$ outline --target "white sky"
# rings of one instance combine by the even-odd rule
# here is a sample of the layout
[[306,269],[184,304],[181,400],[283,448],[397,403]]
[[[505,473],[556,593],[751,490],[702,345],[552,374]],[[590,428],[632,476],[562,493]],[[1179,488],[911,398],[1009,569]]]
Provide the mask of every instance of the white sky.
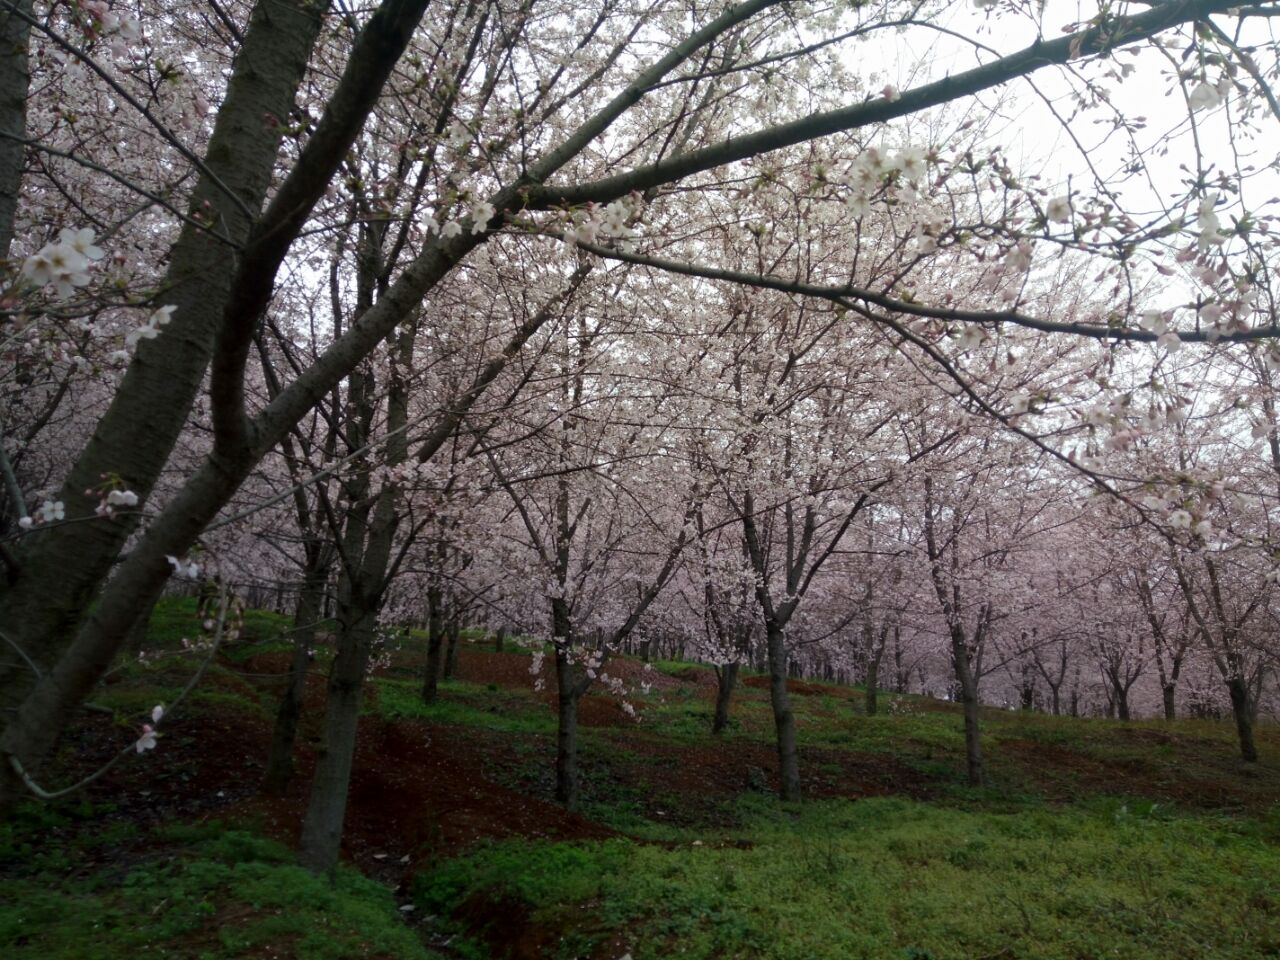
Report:
[[[1174,62],[1184,69],[1195,66],[1196,59],[1181,60],[1181,50],[1168,51],[1168,57],[1144,44],[1124,47],[1111,60],[1086,67],[1089,78],[1100,79],[1105,70],[1131,63],[1135,69],[1125,80],[1103,79],[1112,103],[1126,116],[1148,118],[1140,146],[1149,147],[1172,132],[1176,134],[1166,155],[1145,151],[1145,177],[1132,179],[1124,188],[1125,206],[1137,213],[1151,213],[1184,194],[1190,174],[1179,166],[1196,169],[1196,150],[1187,121],[1187,106],[1182,92],[1172,88]],[[1033,85],[1066,117],[1074,109],[1066,94],[1074,87],[1059,68],[1050,67],[997,91],[988,91],[978,98],[1009,120],[999,138],[1013,161],[1025,171],[1044,171],[1047,183],[1073,178],[1077,187],[1088,189],[1088,170],[1083,156],[1043,98],[1037,97]],[[994,57],[957,39],[916,29],[893,36],[879,33],[877,42],[862,44],[858,51],[861,62],[903,88],[971,68]],[[952,6],[942,24],[1001,53],[1021,49],[1034,41],[1038,29],[1026,14],[986,13],[967,3]],[[1089,158],[1104,177],[1113,176],[1129,158],[1127,137],[1109,134],[1109,125],[1098,125],[1110,115],[1104,108],[1082,114],[1071,124],[1071,131],[1088,150]],[[1227,110],[1198,112],[1200,151],[1205,163],[1233,169],[1235,165],[1227,132]],[[1280,152],[1280,121],[1268,113],[1263,118],[1263,137],[1240,141],[1260,168],[1272,163]],[[1065,26],[1092,15],[1092,10],[1070,2],[1049,2],[1041,21],[1045,40],[1060,37]],[[1273,169],[1245,188],[1245,202],[1255,208],[1280,194],[1280,179]],[[1274,43],[1267,21],[1247,20],[1241,45]],[[1233,18],[1221,17],[1216,22],[1230,35],[1236,27]],[[1252,86],[1253,80],[1241,70],[1236,78]],[[1216,68],[1210,68],[1211,81],[1221,74]]]

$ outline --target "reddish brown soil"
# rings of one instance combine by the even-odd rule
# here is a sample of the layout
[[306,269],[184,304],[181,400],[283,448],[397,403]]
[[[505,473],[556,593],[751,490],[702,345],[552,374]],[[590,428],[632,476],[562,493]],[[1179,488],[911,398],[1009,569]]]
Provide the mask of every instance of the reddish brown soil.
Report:
[[[189,711],[176,714],[164,723],[157,747],[141,756],[128,755],[92,785],[90,795],[95,801],[115,807],[114,817],[146,822],[209,814],[256,793],[262,774],[271,727],[265,717],[239,712],[192,715]],[[53,771],[46,774],[50,786],[58,787],[93,773],[141,732],[132,728],[121,728],[108,716],[89,714],[63,737],[60,755]]]
[[[364,869],[401,879],[435,858],[452,855],[482,839],[516,836],[557,839],[586,839],[610,836],[611,831],[551,802],[553,743],[543,738],[409,722],[390,724],[367,716],[362,722],[350,796],[344,853]],[[159,748],[144,757],[127,759],[95,786],[95,795],[119,804],[119,815],[152,820],[195,816],[246,817],[280,840],[296,842],[323,712],[325,679],[317,672],[308,677],[303,725],[299,733],[298,775],[288,796],[274,799],[258,795],[270,733],[270,717],[242,712],[178,714],[167,724]],[[734,740],[684,745],[648,736],[611,696],[586,696],[579,705],[583,727],[616,728],[617,751],[583,758],[589,789],[615,789],[620,797],[637,797],[648,817],[686,824],[728,825],[731,802],[744,791],[776,789],[776,759],[770,746]],[[805,750],[802,759],[808,795],[857,797],[898,792],[922,797],[929,792],[929,780],[890,757]],[[459,651],[458,677],[471,682],[529,689],[528,656],[500,655],[465,647]],[[67,777],[91,771],[108,748],[124,739],[108,718],[90,715],[68,742]],[[268,652],[243,664],[244,678],[221,675],[210,681],[249,698],[268,690],[261,702],[271,706],[290,655]],[[657,688],[694,684],[715,691],[712,670],[691,666],[687,677],[672,677],[631,661],[616,661],[610,666],[628,682],[648,681]],[[548,711],[554,708],[554,692],[543,692]]]
[[[528,688],[535,678],[530,674],[531,658],[520,654],[497,654],[477,645],[463,645],[458,652],[457,678],[465,681],[511,688]],[[630,688],[640,688],[643,683],[653,690],[671,690],[692,684],[713,689],[716,685],[715,673],[709,668],[691,665],[677,674],[667,674],[630,659],[610,659],[604,667],[604,673],[620,680]],[[549,657],[544,659],[540,677],[548,688],[554,685],[553,661]]]
[[[690,825],[732,826],[731,813],[733,801],[747,791],[776,791],[778,786],[776,753],[771,745],[733,739],[682,745],[659,739],[632,735],[619,737],[619,758],[609,762],[610,784],[640,796],[642,809],[650,819]],[[893,794],[928,797],[936,785],[927,777],[887,755],[806,749],[801,751],[802,786],[806,796],[855,798]]]
[[651,689],[658,691],[672,690],[693,685],[702,691],[715,691],[717,684],[716,674],[712,668],[699,665],[690,665],[668,672],[658,670],[636,661],[628,660],[616,660],[609,663],[605,669],[611,674],[617,676],[629,685],[637,687],[647,683]]
[[453,913],[453,919],[460,924],[474,937],[483,939],[487,944],[493,957],[508,960],[539,960],[552,954],[560,938],[560,932],[546,927],[539,927],[533,923],[528,906],[518,899],[499,895],[473,894],[461,903]]
[[[412,722],[389,723],[366,717],[361,726],[351,784],[343,853],[368,873],[404,882],[430,862],[453,855],[484,839],[520,836],[536,839],[598,839],[613,836],[613,832],[546,800],[530,797],[493,781],[486,773],[492,766],[519,762],[510,743],[497,733]],[[309,757],[289,795],[283,798],[255,797],[238,806],[236,813],[255,820],[276,837],[293,842],[306,807],[304,790],[312,763]]]
[[[342,854],[362,870],[403,890],[418,871],[487,839],[514,837],[559,840],[604,839],[615,832],[553,802],[553,738],[409,721],[390,723],[369,715],[361,719]],[[319,668],[308,677],[298,747],[298,774],[288,796],[272,799],[258,793],[271,731],[270,711],[289,660],[288,653],[256,655],[237,675],[211,675],[208,685],[267,705],[262,713],[205,707],[181,711],[165,723],[159,747],[143,757],[129,757],[91,787],[93,800],[116,805],[111,817],[150,822],[199,818],[242,819],[286,843],[297,842],[324,709],[325,681]],[[745,792],[777,790],[776,758],[772,745],[734,738],[686,742],[654,736],[628,716],[613,696],[587,696],[580,702],[580,723],[601,730],[582,751],[585,799],[633,806],[647,819],[706,830],[707,843],[721,843],[734,825],[735,800]],[[1157,730],[1117,728],[1115,745],[1177,752],[1188,764],[1123,756],[1105,759],[1030,740],[994,740],[989,744],[993,771],[1011,767],[1053,799],[1067,801],[1086,794],[1135,794],[1194,808],[1265,808],[1275,800],[1267,779],[1248,779],[1216,741],[1201,742]],[[939,782],[890,755],[804,748],[800,759],[808,797],[935,796]],[[516,903],[477,897],[453,913],[498,956],[529,960],[554,954],[560,932],[537,927]],[[66,739],[59,768],[49,775],[55,785],[83,777],[138,733],[98,714],[87,714]],[[458,677],[471,683],[530,690],[529,656],[497,655],[468,645],[459,651]],[[696,665],[673,677],[631,661],[615,661],[606,668],[629,684],[648,683],[657,690],[694,687],[703,702],[715,696],[715,673]],[[143,839],[110,852],[115,867],[148,853]],[[834,688],[792,680],[788,689],[801,696],[832,695]],[[548,662],[542,699],[550,713],[555,702]],[[912,708],[955,710],[955,705],[920,700]],[[766,677],[744,677],[745,688],[768,688]],[[397,660],[398,676],[415,665],[410,657]]]

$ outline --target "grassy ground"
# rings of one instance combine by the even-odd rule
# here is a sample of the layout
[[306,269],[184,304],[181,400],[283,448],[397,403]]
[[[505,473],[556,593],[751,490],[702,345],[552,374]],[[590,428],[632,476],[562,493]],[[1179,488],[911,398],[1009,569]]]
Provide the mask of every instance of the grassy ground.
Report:
[[[0,854],[8,867],[0,883],[0,944],[10,960],[131,960],[140,956],[177,958],[306,957],[321,960],[376,956],[414,959],[434,956],[402,921],[388,889],[344,866],[330,884],[297,866],[289,848],[217,822],[156,827],[145,832],[120,824],[106,834],[90,828],[93,808],[79,808],[80,823],[62,813],[31,812],[0,836]],[[46,839],[35,845],[24,839],[37,832]]]
[[731,838],[691,830],[681,843],[645,844],[622,839],[586,844],[502,842],[420,876],[415,892],[424,909],[457,915],[460,928],[485,938],[469,955],[484,958],[491,947],[538,936],[547,956],[588,956],[605,944],[613,956],[666,957],[873,958],[1080,957],[1263,957],[1280,952],[1280,894],[1276,829],[1225,820],[1184,817],[1111,803],[1070,811],[1028,808],[1008,813],[972,811],[893,798],[872,798],[855,803],[822,800],[790,811],[757,799]]
[[[528,655],[464,649],[458,679],[444,682],[432,707],[418,699],[421,638],[410,638],[369,688],[353,784],[344,865],[331,885],[296,868],[290,849],[305,802],[305,780],[321,713],[324,657],[318,658],[301,741],[302,783],[282,801],[258,798],[257,784],[287,649],[287,620],[255,613],[242,644],[215,663],[200,691],[170,720],[156,753],[130,759],[82,795],[48,806],[30,806],[0,830],[0,958],[54,958],[512,958],[809,958],[1047,960],[1280,957],[1280,734],[1261,730],[1262,764],[1249,768],[1236,761],[1231,726],[1207,721],[1120,723],[987,711],[983,733],[993,784],[979,791],[964,785],[962,719],[947,703],[882,694],[882,714],[868,719],[858,690],[810,683],[795,688],[807,801],[791,806],[776,802],[767,689],[748,676],[735,699],[732,729],[714,742],[708,733],[714,687],[708,671],[691,665],[618,663],[641,719],[633,722],[613,699],[591,696],[582,703],[582,815],[568,814],[552,802],[555,721],[551,695],[534,689]],[[194,603],[162,604],[153,626],[149,663],[123,665],[94,699],[100,707],[69,735],[51,782],[69,782],[131,739],[154,702],[169,702],[195,665],[177,651],[194,626]]]

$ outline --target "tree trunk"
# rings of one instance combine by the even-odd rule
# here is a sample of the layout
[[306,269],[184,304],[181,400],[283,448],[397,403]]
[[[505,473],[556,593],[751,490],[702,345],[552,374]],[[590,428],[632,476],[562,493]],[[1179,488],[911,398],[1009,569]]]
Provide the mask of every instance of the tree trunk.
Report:
[[428,642],[426,662],[423,678],[422,697],[423,703],[427,705],[434,704],[438,698],[438,683],[440,675],[444,634],[444,626],[442,610],[442,591],[436,586],[428,586]]
[[1176,685],[1172,684],[1167,684],[1162,687],[1162,692],[1164,719],[1167,721],[1172,721],[1176,719]]
[[1051,694],[1051,707],[1053,716],[1061,716],[1061,690],[1060,685],[1054,685],[1050,684]]
[[284,795],[294,775],[294,747],[309,667],[312,661],[313,647],[327,583],[328,568],[319,566],[318,551],[316,558],[310,558],[296,606],[294,620],[294,648],[284,690],[276,715],[263,787],[264,792],[276,796]]
[[504,644],[506,636],[506,627],[498,628],[495,638],[494,650],[498,653],[502,653],[504,649]]
[[1255,763],[1259,759],[1254,737],[1252,704],[1247,684],[1243,677],[1234,677],[1227,682],[1234,717],[1236,725],[1242,759],[1246,762]]
[[770,679],[770,693],[776,733],[776,745],[779,762],[780,796],[783,801],[799,801],[801,797],[801,786],[795,722],[787,687],[787,656],[784,630],[771,625],[766,630]]
[[287,674],[285,687],[276,714],[266,769],[263,781],[263,792],[272,796],[282,796],[286,793],[294,775],[294,747],[301,710],[310,658],[310,640],[295,635],[295,644]]
[[139,617],[130,631],[124,647],[126,655],[135,657],[144,651],[145,643],[149,629],[151,618],[159,598],[157,597],[148,607],[144,614]]
[[962,642],[958,643],[953,642],[953,662],[959,687],[964,716],[967,774],[968,783],[972,786],[979,787],[984,785],[986,781],[980,733],[980,705],[978,683],[969,662],[967,650]]
[[351,621],[340,628],[337,653],[330,674],[322,743],[302,832],[299,857],[302,865],[315,873],[327,873],[335,867],[339,856],[349,783],[355,750],[362,691],[370,647],[376,627],[376,612],[365,609],[350,609]]
[[867,665],[865,692],[865,715],[869,717],[876,715],[878,707],[878,676],[880,661],[878,656],[870,658]]
[[28,20],[33,14],[33,0],[15,0],[11,12],[0,12],[0,260],[9,258],[25,158],[26,115],[30,81],[29,64],[29,45],[30,25]]
[[580,782],[577,758],[577,712],[579,696],[573,666],[566,652],[558,649],[556,653],[556,672],[558,696],[558,722],[556,768],[556,799],[572,811],[576,811],[580,803]]
[[970,692],[966,690],[963,695],[964,707],[967,777],[970,786],[983,786],[986,781],[980,734],[980,703],[976,691]]
[[[142,344],[108,406],[53,499],[64,501],[67,518],[92,517],[97,504],[97,490],[105,474],[116,473],[145,503],[180,434],[204,378],[236,269],[235,245],[243,243],[271,185],[284,124],[265,124],[263,117],[288,118],[324,18],[320,10],[305,0],[256,5],[241,45],[206,154],[207,175],[198,179],[189,204],[193,222],[185,224],[169,255],[166,275],[158,283],[165,304],[178,307],[162,336]],[[138,524],[141,513],[125,513],[108,522],[69,523],[23,539],[18,559],[21,578],[0,594],[0,623],[46,674],[70,644],[94,598]],[[0,707],[20,704],[33,686],[25,672],[0,671]],[[218,229],[211,231],[197,224],[212,217]],[[223,184],[235,195],[235,201],[224,193]]]
[[721,735],[728,723],[730,702],[736,683],[740,666],[737,662],[722,664],[716,671],[717,681],[717,691],[712,729],[712,735]]
[[460,621],[456,615],[450,615],[447,624],[447,653],[444,666],[444,679],[449,680],[454,679],[457,667],[458,650],[460,639]]

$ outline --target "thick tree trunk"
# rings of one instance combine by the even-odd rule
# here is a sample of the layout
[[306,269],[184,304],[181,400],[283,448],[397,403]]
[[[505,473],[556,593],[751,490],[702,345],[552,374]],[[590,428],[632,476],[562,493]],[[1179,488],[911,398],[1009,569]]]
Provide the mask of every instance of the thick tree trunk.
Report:
[[[365,24],[333,102],[343,107],[317,129],[328,133],[303,174],[286,179],[281,188],[292,186],[280,228],[256,238],[270,259],[267,278],[254,257],[236,259],[272,178],[281,137],[327,5],[306,0],[255,3],[204,161],[210,175],[197,181],[190,204],[193,214],[170,253],[164,299],[179,308],[162,336],[142,344],[116,395],[66,479],[60,497],[70,518],[91,514],[96,500],[84,491],[114,472],[144,500],[168,456],[203,380],[216,337],[224,336],[221,414],[238,409],[240,361],[252,331],[224,329],[224,323],[250,325],[270,295],[269,285],[287,243],[345,155],[342,144],[354,139],[367,116],[359,103],[378,92],[422,12],[423,4],[390,4]],[[232,429],[190,476],[121,561],[120,550],[136,528],[136,517],[123,515],[110,523],[68,523],[23,540],[20,581],[0,589],[0,623],[22,623],[21,648],[33,647],[49,667],[34,690],[24,678],[0,675],[0,704],[21,702],[0,735],[0,753],[37,770],[69,717],[109,666],[141,610],[158,595],[171,568],[167,556],[182,556],[263,456],[283,439],[290,427],[412,309],[465,252],[486,239],[476,235],[431,248],[390,289],[375,318],[363,317],[244,430]],[[424,458],[440,448],[466,411],[548,314],[540,314],[521,327],[502,352],[487,362],[466,392],[448,408],[423,444]],[[8,809],[20,786],[6,763],[0,764],[0,814]],[[244,297],[244,282],[257,285],[249,309],[231,310],[231,293]]]
[[294,774],[294,747],[310,663],[327,582],[328,568],[317,568],[318,560],[305,573],[295,610],[293,635],[294,647],[285,687],[277,710],[263,788],[270,795],[280,796],[286,792]]
[[497,630],[495,637],[494,648],[495,652],[500,653],[504,652],[504,644],[506,636],[506,628],[502,627]]
[[11,11],[0,11],[0,260],[9,258],[25,158],[26,112],[30,81],[29,56],[30,18],[33,12],[33,0],[14,0]]
[[1057,686],[1050,684],[1051,696],[1051,705],[1052,715],[1057,716],[1061,716],[1061,690],[1060,685]]
[[350,609],[341,613],[352,618],[340,626],[337,652],[330,674],[321,747],[303,826],[299,857],[302,865],[314,873],[328,873],[336,865],[340,850],[348,790],[356,743],[362,690],[370,649],[376,626],[376,612],[362,609]]
[[967,773],[968,783],[973,786],[981,786],[985,784],[985,773],[980,734],[980,702],[976,691],[966,690],[963,695]]
[[878,706],[878,685],[879,657],[873,657],[868,661],[867,668],[865,692],[865,716],[876,716]]
[[1253,707],[1247,683],[1243,678],[1236,677],[1229,680],[1227,684],[1237,731],[1242,760],[1254,764],[1259,758],[1254,737]]
[[557,649],[556,658],[556,671],[558,698],[558,721],[556,767],[556,799],[572,811],[576,811],[580,803],[580,782],[577,751],[577,713],[579,696],[575,672],[566,652]]
[[967,780],[971,786],[983,786],[986,781],[980,731],[980,704],[978,683],[968,659],[968,654],[963,642],[953,642],[953,663],[963,705],[966,754]]
[[740,666],[736,661],[719,666],[716,671],[717,681],[717,690],[712,728],[712,735],[719,735],[725,730],[729,719],[729,709],[733,692],[735,688]]
[[[0,737],[0,755],[13,757],[34,773],[53,749],[63,725],[101,678],[124,643],[140,609],[149,608],[160,595],[171,565],[165,556],[186,549],[176,545],[192,543],[239,482],[248,474],[251,465],[247,462],[207,462],[178,495],[173,504],[155,520],[122,563],[71,644],[7,723]],[[9,763],[0,762],[0,817],[8,812],[17,797],[26,792]]]
[[779,762],[780,796],[783,801],[799,801],[801,797],[801,785],[794,713],[791,706],[787,686],[787,655],[784,630],[770,625],[766,632],[770,678],[770,696],[775,723],[776,745]]
[[1167,684],[1162,687],[1163,711],[1165,721],[1172,721],[1176,719],[1176,684]]
[[157,597],[148,607],[145,612],[140,616],[131,629],[124,646],[125,654],[132,657],[144,652],[147,636],[149,631],[150,621],[159,598]]
[[[97,501],[96,490],[105,474],[118,473],[128,487],[146,500],[180,433],[205,374],[236,270],[234,244],[244,243],[271,183],[284,124],[263,119],[288,117],[323,19],[320,8],[307,0],[284,0],[255,6],[207,152],[205,166],[235,194],[231,197],[208,175],[198,179],[189,205],[194,222],[213,218],[217,230],[209,231],[187,222],[171,252],[165,277],[158,284],[166,303],[178,307],[163,336],[143,343],[108,407],[55,497],[65,503],[67,517],[92,517]],[[0,594],[0,624],[46,673],[67,647],[94,596],[137,524],[138,514],[125,513],[109,522],[70,523],[24,538],[19,559],[21,578]],[[0,707],[17,705],[31,689],[29,676],[8,671],[0,677]]]
[[[303,372],[308,388],[279,396],[270,410],[257,419],[255,445],[209,454],[122,560],[74,635],[74,639],[0,732],[0,756],[9,755],[34,771],[53,748],[61,728],[109,667],[141,609],[158,597],[172,569],[167,556],[184,554],[266,453],[283,438],[308,405],[333,387],[333,378],[352,373],[362,353],[387,332],[386,325],[408,313],[424,292],[446,275],[464,253],[484,241],[483,237],[456,238],[448,248],[437,248],[421,269],[407,272],[371,312],[380,311],[376,322],[367,315],[343,339],[340,346]],[[455,397],[418,451],[425,461],[443,445],[476,400],[552,314],[548,308],[521,326],[498,354],[491,356],[463,393]],[[24,789],[8,763],[0,763],[0,816],[4,815]],[[100,527],[87,523],[57,529]]]

